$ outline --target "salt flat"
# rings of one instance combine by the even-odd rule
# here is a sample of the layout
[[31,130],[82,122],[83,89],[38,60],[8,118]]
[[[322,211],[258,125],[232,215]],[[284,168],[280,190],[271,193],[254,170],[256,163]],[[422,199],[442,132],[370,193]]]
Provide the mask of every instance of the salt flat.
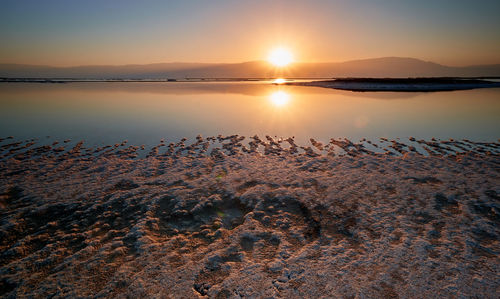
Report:
[[123,144],[86,150],[83,143],[69,146],[70,142],[39,146],[33,141],[14,142],[8,138],[0,141],[0,292],[5,298],[26,297],[192,298],[207,296],[211,298],[262,297],[274,298],[311,297],[363,298],[468,297],[497,298],[499,286],[500,159],[498,142],[476,143],[469,141],[420,141],[422,153],[402,142],[388,140],[385,152],[377,153],[348,140],[332,140],[328,145],[311,140],[311,146],[294,146],[293,139],[253,138],[245,145],[241,136],[199,138],[191,145],[182,141],[168,145],[162,142],[143,157],[137,155],[140,147]]
[[344,90],[369,92],[374,91],[385,92],[389,91],[396,92],[431,92],[442,91],[465,90],[484,88],[495,88],[500,87],[500,82],[476,79],[456,78],[431,78],[343,78],[332,80],[286,83],[290,85],[312,86]]

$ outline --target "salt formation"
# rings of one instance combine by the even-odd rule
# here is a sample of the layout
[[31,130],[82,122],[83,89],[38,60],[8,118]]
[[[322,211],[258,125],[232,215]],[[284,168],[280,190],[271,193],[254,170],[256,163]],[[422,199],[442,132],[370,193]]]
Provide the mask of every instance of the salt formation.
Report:
[[38,297],[182,298],[211,297],[218,298],[260,297],[276,298],[319,297],[413,298],[420,297],[469,297],[496,298],[498,294],[500,215],[499,143],[478,143],[470,141],[437,141],[411,140],[406,143],[389,139],[376,146],[365,140],[355,143],[346,139],[332,139],[328,145],[312,139],[312,146],[298,146],[293,138],[253,137],[246,144],[243,136],[234,135],[205,138],[198,136],[194,142],[160,143],[149,151],[124,143],[92,149],[85,147],[83,142],[48,145],[37,145],[33,140],[0,139],[0,295],[7,298]]

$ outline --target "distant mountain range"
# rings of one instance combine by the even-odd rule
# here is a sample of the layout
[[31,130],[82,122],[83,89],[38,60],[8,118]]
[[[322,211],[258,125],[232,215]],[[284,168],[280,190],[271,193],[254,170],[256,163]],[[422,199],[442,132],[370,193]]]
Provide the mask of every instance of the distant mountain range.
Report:
[[0,64],[0,77],[5,78],[62,78],[85,79],[165,79],[170,78],[174,79],[193,78],[274,78],[278,77],[297,78],[325,78],[348,77],[373,77],[377,78],[390,77],[394,78],[417,77],[500,77],[500,64],[467,66],[463,67],[453,67],[411,58],[389,57],[357,60],[338,63],[295,63],[284,69],[276,68],[265,61],[256,61],[240,63],[164,63],[137,65],[127,65],[115,66],[105,65],[65,67],[13,64]]

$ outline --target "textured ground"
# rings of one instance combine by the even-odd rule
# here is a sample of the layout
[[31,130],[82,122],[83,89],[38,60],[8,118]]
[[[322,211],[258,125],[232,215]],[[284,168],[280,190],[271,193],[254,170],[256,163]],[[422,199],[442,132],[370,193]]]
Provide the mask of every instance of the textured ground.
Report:
[[146,157],[135,158],[138,147],[127,147],[123,144],[99,149],[84,149],[81,143],[69,148],[64,143],[37,147],[29,141],[19,143],[1,139],[0,177],[0,295],[8,298],[25,297],[194,298],[204,296],[215,298],[263,297],[272,298],[316,297],[333,298],[395,298],[464,297],[497,298],[499,293],[500,181],[499,143],[474,143],[467,141],[408,141],[422,145],[425,155],[398,141],[387,141],[386,154],[377,154],[347,140],[334,140],[326,146],[312,139],[312,147],[294,148],[292,139],[285,150],[281,145],[286,141],[269,138],[242,146],[240,136],[218,137],[223,145],[213,151],[201,136],[194,145],[160,143]]

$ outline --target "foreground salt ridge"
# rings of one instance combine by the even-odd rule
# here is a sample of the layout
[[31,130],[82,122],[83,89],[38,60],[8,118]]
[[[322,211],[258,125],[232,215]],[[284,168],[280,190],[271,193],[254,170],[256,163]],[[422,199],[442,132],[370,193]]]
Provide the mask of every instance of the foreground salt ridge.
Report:
[[[427,156],[418,154],[401,145],[395,147],[404,151],[400,155],[364,153],[352,146],[346,148],[344,155],[319,155],[321,145],[317,144],[301,153],[276,152],[268,139],[268,151],[243,154],[242,146],[228,145],[203,152],[180,142],[160,151],[163,143],[153,149],[147,158],[134,158],[134,152],[126,144],[108,147],[97,155],[80,144],[63,150],[56,146],[28,151],[24,143],[6,146],[9,140],[2,140],[5,144],[0,162],[0,289],[5,297],[39,296],[158,297],[299,297],[450,297],[473,296],[495,299],[499,286],[500,160],[497,143],[471,143],[462,140],[450,146],[464,146],[464,152],[452,151],[439,142],[430,141],[428,147],[432,154]],[[238,142],[239,136],[230,136],[228,140]]]
[[467,139],[461,140],[440,140],[433,138],[429,141],[410,137],[406,140],[381,138],[375,142],[363,138],[357,143],[345,138],[331,138],[327,144],[311,138],[308,146],[298,145],[293,137],[273,137],[266,135],[264,139],[256,135],[249,138],[239,135],[210,137],[204,138],[199,134],[191,144],[186,137],[179,141],[166,144],[164,139],[157,145],[147,150],[145,145],[137,146],[132,145],[128,146],[128,140],[113,145],[85,148],[84,141],[72,142],[66,139],[62,142],[54,141],[41,145],[39,139],[15,140],[12,136],[0,139],[0,159],[16,158],[22,160],[40,156],[81,157],[116,156],[124,158],[131,158],[157,156],[164,156],[177,157],[186,156],[190,157],[235,155],[244,154],[287,155],[305,155],[313,157],[324,155],[332,156],[341,155],[355,156],[362,155],[403,155],[407,154],[442,155],[447,156],[467,153],[486,154],[500,154],[500,140],[496,142],[475,142]]

